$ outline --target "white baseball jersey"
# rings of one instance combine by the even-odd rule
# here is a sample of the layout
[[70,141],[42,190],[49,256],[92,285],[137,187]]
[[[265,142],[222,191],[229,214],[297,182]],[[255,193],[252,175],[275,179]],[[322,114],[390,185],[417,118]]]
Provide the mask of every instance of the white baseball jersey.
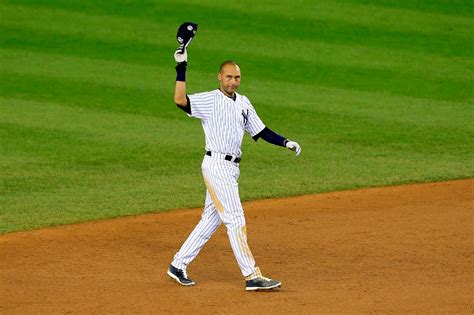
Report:
[[253,137],[263,130],[265,126],[247,97],[236,93],[236,97],[235,101],[224,94],[218,89],[209,92],[197,93],[188,96],[190,101],[191,113],[189,116],[201,119],[202,125],[204,130],[206,143],[205,149],[208,151],[232,155],[233,156],[240,157],[242,153],[241,148],[244,132],[248,132]]
[[189,95],[191,112],[188,116],[201,119],[206,141],[206,151],[211,151],[211,156],[205,155],[202,165],[202,171],[207,190],[204,210],[201,219],[174,257],[172,265],[186,273],[186,269],[189,263],[194,260],[202,248],[221,224],[225,224],[232,248],[238,264],[244,277],[250,279],[261,275],[247,242],[246,223],[238,189],[238,180],[240,173],[239,164],[224,159],[225,155],[241,156],[241,148],[244,132],[248,132],[252,137],[262,131],[265,127],[249,100],[244,96],[236,93],[235,101],[225,95],[218,89],[213,91]]

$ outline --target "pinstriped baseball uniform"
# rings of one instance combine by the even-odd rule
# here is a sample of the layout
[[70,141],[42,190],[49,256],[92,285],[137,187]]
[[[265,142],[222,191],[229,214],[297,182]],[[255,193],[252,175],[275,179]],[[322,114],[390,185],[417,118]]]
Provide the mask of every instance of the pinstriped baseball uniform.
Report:
[[202,165],[202,171],[207,190],[204,210],[201,219],[175,256],[172,265],[185,271],[189,263],[194,259],[222,222],[225,224],[231,245],[238,264],[244,277],[260,272],[257,266],[247,243],[246,224],[244,214],[239,195],[238,180],[240,173],[239,164],[224,159],[227,154],[233,157],[242,157],[241,146],[245,131],[253,137],[262,131],[265,127],[249,100],[245,96],[235,93],[235,100],[227,96],[218,89],[213,91],[189,95],[191,112],[188,116],[200,119],[205,133],[205,148],[211,155],[205,155]]

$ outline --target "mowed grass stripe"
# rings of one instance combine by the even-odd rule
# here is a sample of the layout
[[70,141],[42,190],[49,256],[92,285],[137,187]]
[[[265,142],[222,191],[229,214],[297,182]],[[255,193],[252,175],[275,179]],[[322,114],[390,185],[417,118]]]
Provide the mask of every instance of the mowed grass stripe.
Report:
[[61,77],[54,78],[45,76],[35,75],[26,75],[9,72],[0,72],[2,78],[1,83],[0,96],[11,98],[16,98],[30,100],[59,102],[71,106],[78,106],[103,110],[122,112],[147,114],[148,115],[166,117],[172,118],[178,115],[175,110],[170,109],[170,104],[172,104],[170,97],[159,91],[147,90],[100,84],[92,82],[69,79],[65,79]]
[[98,59],[112,61],[119,61],[137,65],[158,66],[165,66],[173,72],[174,59],[173,55],[176,45],[167,45],[143,43],[126,39],[120,40],[116,40],[93,38],[86,38],[77,34],[71,35],[49,31],[39,31],[28,29],[4,27],[0,29],[0,41],[3,49],[7,48],[12,49],[12,53],[15,53],[19,55],[36,52],[41,53],[48,53],[67,56],[75,56],[93,59]]
[[[10,73],[4,74],[2,94],[6,96],[14,96],[23,98],[55,101],[59,100],[72,105],[79,105],[92,108],[96,107],[114,111],[122,111],[158,115],[166,117],[179,118],[171,99],[171,90],[165,86],[155,86],[155,82],[148,83],[149,76],[154,77],[154,72],[148,76],[142,74],[142,68],[138,67],[139,71],[130,71],[136,68],[132,66],[119,77],[116,71],[107,74],[107,68],[115,69],[116,64],[103,61],[85,60],[80,59],[81,63],[75,65],[74,60],[52,56],[55,65],[50,65],[41,58],[36,62],[39,74],[53,74],[53,78],[39,75],[30,75],[26,76]],[[349,93],[349,90],[337,89],[332,89],[330,94],[327,89],[314,90],[314,85],[299,85],[274,82],[260,83],[256,87],[249,78],[248,87],[244,85],[243,92],[249,95],[257,106],[262,104],[262,112],[267,107],[281,106],[302,108],[309,102],[308,108],[320,104],[329,111],[341,109],[341,105],[346,104],[346,111],[353,115],[355,109],[360,109],[364,115],[372,113],[379,107],[390,109],[390,111],[380,111],[377,117],[382,120],[391,117],[399,119],[404,117],[415,124],[420,123],[434,121],[442,124],[446,117],[457,118],[454,123],[458,127],[458,121],[467,126],[468,115],[470,106],[454,103],[424,101],[422,106],[418,106],[418,101],[408,98],[403,98],[376,93]],[[27,72],[32,71],[31,54],[26,53],[19,63]],[[71,72],[65,71],[70,67],[79,67],[82,72]],[[436,119],[426,113],[437,113],[439,109],[443,109]],[[283,101],[281,95],[292,94],[292,98]],[[75,79],[68,78],[69,73],[74,74]],[[331,99],[324,98],[329,95],[338,97]],[[308,90],[312,90],[315,94],[306,94]],[[130,89],[116,88],[121,86],[130,87]],[[190,82],[199,81],[198,76]],[[410,111],[415,106],[416,112]],[[210,82],[207,88],[214,83]],[[120,68],[125,67],[119,63]]]
[[[241,11],[233,11],[232,18],[227,18],[225,24],[227,29],[238,29],[241,33],[248,34],[256,33],[270,35],[277,33],[280,38],[313,40],[331,43],[341,43],[415,51],[422,51],[440,54],[446,56],[473,56],[473,44],[464,37],[460,37],[456,34],[446,35],[431,35],[420,32],[396,31],[349,23],[342,21],[324,21],[299,18],[289,18],[268,14],[252,14],[251,10]],[[210,10],[200,5],[194,5],[178,6],[165,3],[133,3],[129,2],[118,5],[108,2],[99,2],[89,6],[83,1],[60,1],[33,2],[25,1],[20,3],[37,6],[58,8],[86,13],[146,19],[152,21],[158,21],[175,25],[181,22],[176,16],[186,16],[190,19],[197,21],[206,21],[207,23],[201,26],[209,29],[221,29],[223,24],[222,17],[228,15],[228,9],[216,9]]]
[[[48,103],[42,103],[3,98],[0,103],[1,114],[0,131],[2,136],[1,163],[5,171],[2,193],[6,193],[4,203],[6,212],[0,223],[0,231],[6,231],[27,228],[135,213],[168,209],[173,202],[188,207],[190,201],[200,190],[201,186],[190,184],[197,182],[199,174],[198,169],[202,151],[198,124],[190,125],[183,122],[138,115],[103,112]],[[173,140],[179,133],[185,132],[191,135],[178,143]],[[176,201],[176,194],[184,189],[190,194]],[[178,149],[180,159],[171,159]]]
[[435,1],[413,0],[344,0],[340,0],[341,2],[350,3],[375,5],[390,8],[400,8],[419,11],[420,12],[437,13],[448,14],[456,16],[461,16],[472,17],[474,14],[474,8],[470,0],[439,0]]
[[[460,14],[453,15],[446,12],[428,12],[424,10],[429,4],[425,2],[415,8],[389,7],[375,3],[364,4],[360,1],[337,1],[297,1],[293,8],[289,8],[287,1],[274,1],[270,3],[249,0],[229,3],[220,3],[213,1],[204,1],[200,0],[188,1],[163,1],[146,4],[137,2],[134,6],[151,8],[155,13],[170,16],[177,12],[176,7],[180,6],[185,7],[191,4],[200,7],[202,11],[212,12],[218,8],[222,10],[251,14],[255,16],[268,15],[277,19],[283,17],[293,20],[297,17],[315,21],[340,22],[394,31],[411,32],[439,35],[454,35],[463,37],[472,38],[471,30],[473,22],[469,15],[464,17],[465,10],[459,10]],[[99,12],[106,13],[106,19],[112,18],[118,7],[124,7],[123,3],[109,1],[108,4],[101,4],[102,9],[98,9],[96,3],[83,1],[74,3],[70,1],[62,1],[61,7],[49,1],[41,4],[37,1],[15,1],[10,4],[4,2],[3,7],[11,15],[10,9],[17,13],[29,7],[34,10],[47,15],[51,12],[43,8],[52,8],[57,16],[62,11],[57,8],[62,7],[64,12],[75,12],[74,16],[79,12],[89,13],[86,18],[91,18],[90,13],[96,14]],[[140,18],[135,21],[144,24],[144,19]],[[454,5],[445,5],[449,9]],[[162,18],[154,22],[163,22]],[[139,17],[142,12],[138,7]]]
[[[159,21],[149,21],[132,18],[109,16],[95,16],[76,12],[20,6],[3,6],[2,10],[6,13],[0,21],[7,34],[2,35],[9,39],[8,33],[17,30],[23,29],[27,36],[36,37],[34,33],[72,36],[71,40],[76,40],[78,36],[83,40],[101,40],[107,43],[127,45],[136,44],[151,44],[151,48],[175,48],[176,44],[173,34],[176,30],[176,24]],[[364,47],[362,42],[352,45],[345,43],[336,44],[324,43],[309,39],[301,40],[293,38],[280,38],[278,33],[267,34],[263,35],[258,33],[245,34],[235,30],[206,29],[198,31],[200,40],[193,43],[194,51],[208,47],[217,47],[221,50],[229,52],[242,51],[260,51],[264,55],[277,55],[283,51],[306,60],[312,60],[314,55],[325,60],[332,57],[332,63],[336,60],[349,64],[361,59],[364,63],[381,64],[389,63],[396,59],[400,63],[409,62],[412,67],[423,65],[435,68],[444,68],[446,62],[468,63],[472,66],[472,58],[455,57],[447,58],[424,52],[395,51],[384,47]],[[261,49],[263,42],[268,43],[268,47]],[[12,34],[18,36],[21,42],[22,34]],[[31,19],[31,14],[35,14],[35,18]],[[104,29],[103,24],[109,26]],[[161,54],[159,49],[156,54]],[[381,55],[370,55],[375,53]]]
[[[468,157],[471,151],[474,132],[464,130],[460,128],[441,127],[436,125],[426,126],[417,126],[402,124],[397,121],[381,121],[369,117],[357,116],[341,113],[329,113],[319,108],[315,108],[311,110],[307,109],[290,110],[292,114],[305,128],[299,130],[299,137],[303,140],[311,138],[311,126],[317,126],[322,143],[340,143],[349,146],[358,146],[379,152],[386,150],[393,152],[418,153],[448,155],[457,149],[455,154]],[[166,149],[171,147],[177,149],[192,148],[196,151],[200,150],[200,141],[202,137],[197,131],[197,123],[185,122],[173,123],[162,119],[156,120],[156,124],[153,128],[157,138],[153,139],[151,130],[141,129],[139,133],[128,136],[114,130],[129,127],[130,123],[126,120],[117,120],[108,130],[103,127],[83,129],[84,121],[94,121],[94,114],[87,110],[86,115],[73,109],[63,110],[59,107],[54,108],[48,104],[51,114],[44,114],[44,108],[28,106],[29,102],[23,102],[23,112],[15,107],[5,110],[3,119],[7,125],[13,123],[19,126],[21,130],[31,128],[35,130],[42,128],[53,131],[82,135],[81,139],[91,139],[97,143],[91,143],[91,147],[106,147],[106,144],[117,146],[111,149],[108,156],[109,165],[113,166],[123,160],[128,162],[129,158],[125,158],[117,153],[127,147],[127,142],[131,145],[162,147],[161,153],[168,154]],[[172,139],[171,135],[180,137],[177,130],[190,129],[195,131],[191,136],[175,144]],[[264,119],[279,125],[285,125],[284,122],[267,115]],[[48,147],[52,150],[59,147],[57,143],[45,143],[41,145]],[[160,134],[160,129],[173,130],[165,133],[167,138],[163,140]],[[27,109],[31,119],[19,119]],[[145,140],[139,140],[138,134],[142,135],[145,131],[146,135]],[[91,154],[90,158],[94,161],[101,155]],[[54,116],[63,118],[54,124]],[[79,124],[73,120],[74,116],[80,122],[78,127],[71,127]],[[16,100],[6,100],[2,103],[17,102]],[[366,129],[357,128],[358,125],[365,125]],[[62,154],[53,156],[61,160]],[[102,125],[104,119],[96,121]],[[136,129],[138,125],[134,124],[132,128]],[[107,136],[113,132],[115,136]],[[461,142],[466,146],[458,146]],[[137,165],[144,164],[142,160]],[[19,142],[13,142],[16,146]],[[34,145],[31,150],[35,150]]]
[[[99,172],[110,172],[116,170],[126,170],[144,171],[152,169],[159,172],[161,176],[170,176],[182,174],[186,174],[189,170],[185,165],[184,158],[191,155],[189,147],[193,142],[188,139],[180,143],[171,143],[167,141],[159,142],[160,132],[156,132],[156,138],[154,144],[125,137],[112,139],[99,138],[96,133],[90,133],[52,128],[45,125],[38,127],[33,127],[23,124],[7,123],[1,122],[2,133],[8,138],[3,140],[2,149],[3,153],[12,156],[30,155],[45,161],[51,166],[58,168],[68,168],[87,171],[95,170]],[[174,154],[177,150],[181,151],[182,162],[177,162],[164,157]],[[174,170],[175,166],[182,166],[179,171]],[[192,146],[197,149],[197,144]],[[193,159],[199,159],[196,155]]]
[[[81,53],[85,50],[80,48],[78,42],[83,42],[84,46],[101,58],[107,57],[125,59],[128,54],[134,63],[151,62],[154,57],[147,54],[155,50],[156,62],[170,59],[169,50],[173,50],[176,44],[174,38],[168,35],[175,33],[175,25],[143,21],[136,19],[114,17],[90,16],[81,13],[16,6],[8,7],[5,19],[0,20],[0,24],[9,25],[3,32],[4,48],[9,46],[20,47],[30,46],[34,50],[38,45],[37,40],[41,46],[44,41],[44,49],[61,50],[63,45],[65,55],[76,48]],[[199,32],[200,40],[193,44],[192,57],[195,61],[193,66],[215,67],[207,56],[209,51],[221,51],[223,57],[238,59],[242,52],[258,52],[262,57],[277,56],[282,58],[297,57],[301,61],[315,61],[327,64],[365,66],[385,68],[391,67],[424,73],[428,76],[444,77],[449,79],[472,78],[473,68],[472,58],[455,57],[445,58],[431,53],[399,51],[383,48],[365,47],[360,45],[330,44],[312,41],[293,39],[289,42],[272,34],[272,36],[255,34],[249,35],[236,32],[208,30]],[[197,59],[193,54],[202,51],[206,58]],[[261,42],[268,42],[269,46],[263,50]],[[34,20],[29,17],[32,13],[37,13]],[[106,23],[108,28],[101,27]]]
[[[316,110],[324,112],[354,116],[367,117],[380,122],[388,121],[397,122],[407,125],[414,125],[435,126],[474,131],[474,127],[471,122],[473,118],[472,102],[455,102],[390,95],[379,92],[367,92],[332,88],[316,87],[309,84],[280,84],[276,86],[272,83],[261,83],[258,88],[248,86],[248,94],[257,105],[259,110],[279,121],[291,120],[294,118],[279,115],[279,108],[311,110]],[[287,99],[282,99],[281,95],[291,95],[294,97]],[[276,88],[279,93],[272,93]],[[318,126],[313,127],[318,131]]]
[[[451,114],[450,120],[456,125],[444,126],[436,123],[436,115],[431,114],[423,119],[428,123],[415,125],[410,122],[403,123],[397,119],[390,119],[390,110],[384,111],[385,117],[381,122],[379,116],[355,115],[351,112],[337,112],[325,109],[333,104],[327,103],[323,106],[316,104],[304,104],[298,108],[279,108],[279,112],[291,113],[293,120],[298,121],[302,127],[297,131],[298,135],[303,141],[312,137],[316,128],[318,134],[323,138],[319,141],[330,143],[344,143],[356,145],[368,145],[372,149],[393,149],[409,153],[446,154],[455,150],[457,155],[468,156],[473,148],[474,130],[462,126],[463,117],[461,109],[457,111],[457,116]],[[177,148],[190,147],[200,151],[202,138],[198,122],[186,121],[184,115],[176,120],[170,120],[166,118],[154,118],[146,124],[147,128],[139,128],[146,117],[120,119],[121,115],[116,115],[104,113],[99,115],[109,117],[98,120],[97,124],[89,125],[97,114],[92,110],[81,111],[70,109],[61,109],[48,104],[48,108],[55,114],[50,114],[34,102],[4,99],[0,104],[4,103],[2,122],[7,123],[14,123],[29,128],[39,128],[43,127],[57,129],[65,132],[82,133],[88,138],[95,139],[122,147],[124,141],[137,141],[145,145],[161,146]],[[262,117],[269,125],[279,126],[283,131],[291,132],[291,122],[286,115],[271,115],[273,105],[261,106]],[[194,131],[189,136],[175,144],[175,138],[181,138],[182,130],[189,128]],[[8,107],[9,102],[22,104],[22,111],[15,107]],[[369,130],[358,128],[357,125],[372,126]],[[59,122],[54,120],[58,117],[63,117]],[[129,133],[129,128],[133,129],[135,133]],[[27,117],[21,112],[29,112]]]
[[[390,97],[383,94],[355,93],[338,89],[328,90],[319,88],[313,96],[302,99],[299,95],[303,95],[312,86],[304,85],[291,85],[285,89],[285,84],[274,85],[270,83],[257,90],[249,89],[248,95],[254,99],[254,103],[269,124],[277,125],[284,129],[291,129],[292,121],[298,121],[319,116],[323,113],[338,115],[343,117],[357,116],[362,122],[366,119],[389,122],[395,122],[394,128],[400,123],[407,124],[407,129],[421,125],[431,128],[439,128],[443,126],[454,130],[442,130],[447,136],[462,130],[471,130],[469,122],[472,115],[469,115],[470,104],[426,101],[422,102],[415,99]],[[177,110],[170,100],[161,98],[154,99],[151,95],[151,108],[159,110],[156,114],[167,118],[182,119],[181,112]],[[319,125],[313,120],[302,124],[297,133],[302,134],[306,132],[309,136],[314,133],[314,125],[319,130]],[[124,110],[113,98],[114,92],[123,92],[120,90],[109,89],[111,104],[103,104],[108,105],[107,110],[120,112]],[[150,114],[146,107],[142,107],[134,102],[130,102],[129,107],[124,109],[129,112]],[[296,97],[283,102],[278,94],[270,92],[275,88],[284,94],[294,92]],[[63,85],[59,87],[50,82],[46,84],[54,91],[64,89]],[[89,85],[76,82],[73,87],[83,86],[82,90],[90,90]],[[90,103],[104,102],[108,99],[101,98]],[[52,102],[58,94],[53,92],[50,96]],[[291,116],[281,115],[282,110],[292,114]],[[86,106],[90,106],[89,99],[85,98]],[[124,95],[115,95],[119,101]],[[340,120],[337,125],[343,124],[345,118]],[[102,92],[108,89],[98,87]],[[76,104],[82,104],[73,99],[72,100]],[[31,83],[34,87],[39,84]],[[135,91],[141,95],[142,91]],[[439,144],[446,143],[440,140]],[[64,84],[64,80],[59,83]],[[30,95],[34,99],[35,95]]]
[[[270,58],[284,58],[297,63],[306,62],[313,64],[333,65],[338,66],[342,65],[359,68],[364,67],[377,70],[392,70],[422,76],[454,80],[468,80],[474,78],[474,64],[471,59],[457,58],[445,58],[423,53],[396,53],[387,49],[374,50],[362,47],[342,45],[308,44],[306,41],[292,40],[289,46],[287,41],[276,40],[272,41],[272,49],[263,49],[256,42],[265,38],[249,38],[243,41],[250,44],[240,51],[236,57],[263,59]],[[50,31],[40,31],[19,28],[3,27],[0,31],[0,40],[3,48],[11,48],[99,59],[114,60],[135,64],[152,65],[166,65],[169,69],[172,62],[170,54],[175,47],[170,45],[133,42],[127,39],[114,41],[98,38],[87,38],[77,35],[72,35]],[[193,49],[193,66],[201,65],[201,69],[205,67],[214,69],[217,62],[203,56],[216,54],[220,52],[235,56],[235,49],[230,46],[222,48],[211,45],[201,45],[197,42],[195,52]],[[313,52],[317,52],[318,58],[314,59]]]
[[173,82],[176,75],[172,65],[168,67],[164,66],[135,64],[118,61],[114,61],[114,58],[94,59],[88,58],[87,54],[81,56],[80,51],[77,56],[69,56],[65,54],[47,53],[33,52],[29,50],[5,49],[0,49],[0,58],[6,62],[0,66],[1,70],[20,74],[42,76],[57,78],[61,78],[107,85],[114,87],[121,87],[147,90],[166,93],[169,98],[169,94],[173,92]]
[[[413,120],[399,119],[399,114],[402,110],[394,110],[398,100],[394,100],[391,106],[384,103],[379,105],[378,114],[375,110],[377,106],[375,101],[370,109],[365,108],[364,97],[359,97],[363,101],[358,101],[356,96],[347,97],[354,100],[351,104],[360,110],[360,115],[356,111],[347,107],[344,112],[343,106],[337,110],[332,109],[348,95],[339,96],[342,91],[336,90],[331,92],[327,91],[311,103],[301,103],[299,107],[278,103],[256,103],[256,106],[262,114],[262,118],[270,125],[277,125],[285,131],[291,132],[292,121],[298,121],[301,126],[297,132],[300,136],[311,137],[315,130],[319,133],[323,133],[327,130],[334,130],[335,139],[328,135],[329,142],[333,139],[356,143],[362,142],[374,146],[393,146],[402,150],[425,151],[433,153],[441,150],[448,150],[453,145],[466,144],[466,151],[473,144],[469,140],[473,138],[474,133],[468,124],[470,118],[468,105],[454,107],[456,104],[422,104],[416,103],[416,107],[409,103],[412,112],[405,110],[405,116],[411,117],[424,113],[424,117],[419,118],[420,123],[415,126]],[[180,136],[180,129],[186,126],[192,126],[198,135],[193,134],[194,140],[183,139],[175,145],[180,145],[184,142],[186,146],[201,138],[197,121],[187,120],[182,112],[176,109],[174,105],[162,106],[163,115],[153,118],[156,128],[156,136],[160,136],[160,129],[164,129],[165,134],[172,139]],[[5,122],[32,123],[37,127],[43,124],[48,127],[53,127],[57,124],[67,126],[68,130],[75,125],[74,120],[75,115],[82,117],[81,112],[73,111],[74,115],[59,115],[57,109],[53,110],[56,114],[51,116],[40,107],[35,110],[33,106],[27,107],[22,108],[32,116],[30,121],[23,115],[18,115],[16,119],[14,114],[17,108],[3,107],[3,118]],[[121,120],[112,114],[106,119],[114,122],[108,130],[121,140],[129,138],[136,140],[144,133],[126,135],[116,130],[117,126],[130,124],[127,120]],[[360,125],[372,125],[379,130],[372,135],[367,133],[364,128],[355,128],[357,124],[344,125],[344,121],[351,121],[352,119]],[[77,132],[86,132],[88,119],[82,119],[83,123],[77,127]],[[148,133],[146,139],[154,142],[153,133]],[[95,109],[83,109],[92,117]],[[64,117],[60,122],[54,123],[56,115]],[[468,153],[460,148],[457,154]],[[443,119],[451,124],[443,125]],[[331,101],[330,94],[336,95]],[[100,134],[104,135],[104,130],[100,129]],[[94,131],[98,128],[90,126]],[[168,111],[172,117],[167,116]],[[8,104],[8,99],[3,103]],[[342,133],[337,133],[338,128]],[[100,126],[104,124],[102,119]]]
[[[415,125],[411,123],[403,123],[396,119],[390,119],[390,111],[386,111],[386,118],[382,120],[375,117],[359,115],[355,115],[350,112],[337,112],[328,110],[323,106],[311,104],[306,104],[292,110],[280,108],[279,115],[266,114],[272,108],[262,107],[261,111],[269,126],[278,126],[287,135],[292,133],[292,128],[287,125],[290,121],[297,122],[299,126],[296,136],[303,140],[308,139],[319,139],[313,144],[328,143],[339,143],[344,144],[348,147],[355,146],[365,147],[364,151],[370,151],[374,153],[385,150],[404,152],[409,156],[417,153],[429,155],[433,154],[469,157],[473,150],[474,130],[461,126],[441,126],[433,123]],[[324,104],[328,107],[332,104]]]
[[[40,76],[26,75],[4,72],[0,94],[4,97],[13,97],[21,99],[58,102],[73,106],[79,106],[117,112],[137,113],[174,119],[180,119],[182,113],[176,110],[171,98],[171,92],[163,92],[133,88],[126,88],[75,80]],[[416,100],[409,98],[392,97],[381,93],[363,93],[353,101],[347,101],[346,97],[350,97],[359,95],[342,89],[319,90],[320,94],[310,86],[302,86],[294,85],[292,89],[285,89],[284,83],[274,83],[273,85],[265,87],[243,89],[243,92],[253,99],[255,106],[264,113],[267,111],[271,113],[270,108],[304,108],[319,104],[323,106],[334,106],[336,112],[341,104],[347,104],[345,107],[348,113],[353,113],[354,109],[360,108],[365,115],[371,112],[364,107],[369,106],[373,109],[378,106],[383,107],[387,101],[392,112],[378,111],[379,119],[386,119],[391,116],[398,120],[403,121],[403,117],[416,124],[417,118],[422,122],[428,120],[431,115],[427,115],[426,111],[438,112],[437,106],[456,106],[460,110],[448,109],[451,113],[446,116],[440,114],[436,121],[442,121],[447,117],[453,117],[453,113],[460,113],[461,118],[470,119],[469,111],[472,105],[466,104],[428,102],[427,100],[422,101],[423,106],[418,106]],[[298,98],[298,95],[307,93],[308,89],[315,92],[315,97]],[[294,98],[289,100],[283,100],[284,90],[294,94]],[[408,104],[412,109],[415,104],[419,110],[415,112],[405,109]],[[274,89],[281,89],[279,93],[273,93]]]
[[[177,42],[175,38],[176,28],[176,24],[172,23],[164,23],[161,21],[150,21],[133,18],[114,16],[97,15],[70,11],[53,8],[45,8],[36,6],[12,5],[0,3],[0,8],[2,12],[2,19],[0,19],[0,26],[8,28],[17,28],[33,31],[53,32],[57,34],[63,34],[79,36],[86,38],[93,38],[111,41],[127,41],[136,43],[159,44],[166,44],[175,47]],[[168,35],[173,33],[173,37]]]
[[174,1],[184,6],[190,3],[204,7],[211,12],[217,7],[224,10],[235,11],[250,13],[255,16],[268,15],[293,19],[297,16],[308,20],[341,23],[339,22],[393,31],[421,33],[435,35],[453,35],[463,37],[467,39],[472,38],[473,20],[469,17],[448,14],[428,12],[418,10],[422,5],[412,9],[402,8],[391,8],[376,4],[351,3],[343,1],[323,0],[316,1],[312,0],[300,0],[293,2],[290,8],[287,1],[272,1],[271,3],[251,0],[243,0],[236,2],[213,2],[198,0]]
[[[458,81],[438,79],[402,73],[396,71],[328,65],[312,64],[301,64],[296,66],[297,60],[290,60],[279,58],[275,58],[256,61],[253,57],[242,53],[240,63],[243,68],[254,69],[260,66],[264,70],[257,73],[250,73],[249,80],[259,81],[264,79],[268,81],[305,83],[309,78],[314,85],[366,91],[384,91],[392,94],[444,100],[464,100],[473,98],[473,92],[470,88],[473,81]],[[123,65],[106,61],[97,61],[80,58],[18,51],[0,50],[0,54],[6,62],[2,67],[4,72],[12,72],[28,75],[89,81],[104,84],[119,85],[136,88],[145,87],[158,89],[163,86],[163,82],[173,82],[173,69],[151,68]],[[205,58],[200,51],[196,58]],[[200,66],[195,68],[207,71]],[[73,69],[82,69],[74,73]],[[166,94],[172,93],[171,88]],[[209,73],[208,79],[213,75]],[[171,94],[167,97],[171,100]]]
[[[272,108],[286,107],[290,108],[311,108],[316,107],[332,112],[342,112],[354,115],[358,113],[364,116],[368,115],[381,120],[392,119],[402,122],[410,122],[415,125],[420,124],[433,124],[455,126],[456,128],[469,125],[471,103],[447,102],[395,96],[380,92],[362,92],[353,90],[318,88],[310,84],[295,84],[272,82],[259,82],[257,86],[251,79],[244,83],[241,92],[248,95],[258,109],[271,115],[276,112]],[[54,101],[58,100],[74,106],[78,105],[93,108],[99,108],[115,111],[122,111],[155,115],[180,119],[171,100],[171,92],[167,86],[160,86],[155,89],[151,88],[146,92],[142,91],[150,86],[141,82],[140,75],[135,76],[130,72],[127,77],[133,79],[129,85],[133,89],[121,89],[123,78],[105,77],[108,86],[93,84],[86,79],[98,71],[91,73],[87,70],[81,81],[71,80],[67,81],[39,76],[25,76],[9,73],[4,75],[2,94],[6,96],[15,96],[27,99],[37,99]],[[194,78],[187,83],[196,91],[196,84],[201,82],[202,88],[209,89],[214,83],[215,77],[205,79],[205,75],[200,75],[196,72]],[[292,95],[292,98],[284,98],[283,95]]]
[[[136,171],[135,176],[142,176],[141,172],[157,172],[159,178],[163,176],[176,176],[194,173],[189,165],[191,161],[199,162],[202,153],[200,128],[199,124],[191,124],[180,121],[176,122],[172,120],[129,114],[100,112],[64,106],[58,104],[10,99],[0,99],[2,113],[0,124],[4,137],[2,149],[3,154],[20,163],[29,155],[28,164],[36,160],[41,164],[37,171],[41,173],[43,167],[72,170],[89,174],[104,174],[104,180],[109,172],[126,173]],[[174,141],[176,137],[181,136],[183,132],[191,134],[180,142]],[[176,152],[180,152],[180,159],[172,159]],[[16,174],[29,175],[21,169]],[[33,182],[31,186],[43,191]],[[82,185],[80,180],[72,186]],[[17,192],[21,195],[21,190]]]
[[[70,106],[49,102],[42,102],[10,98],[0,98],[0,103],[2,111],[0,122],[8,124],[13,124],[30,128],[48,128],[69,133],[78,134],[83,133],[84,137],[119,145],[124,142],[140,142],[147,145],[154,146],[164,145],[163,150],[167,150],[170,145],[184,147],[196,147],[201,145],[196,139],[201,140],[202,136],[199,132],[201,128],[198,123],[190,123],[190,120],[182,119],[186,115],[182,114],[176,119],[147,115],[124,113]],[[183,129],[187,128],[192,132],[191,136],[183,138],[178,143],[173,139],[182,137]]]

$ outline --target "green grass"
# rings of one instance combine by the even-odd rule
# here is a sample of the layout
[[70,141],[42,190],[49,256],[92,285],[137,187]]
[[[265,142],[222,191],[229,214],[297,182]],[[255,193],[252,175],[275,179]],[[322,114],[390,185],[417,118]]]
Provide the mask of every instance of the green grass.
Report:
[[474,176],[473,148],[474,7],[470,1],[383,1],[361,0],[323,1],[272,1],[240,1],[231,3],[208,1],[124,1],[19,0],[0,2],[0,164],[1,170],[0,233],[185,207],[199,207],[203,202],[205,190],[200,171],[204,140],[199,121],[188,118],[173,105],[175,32],[178,25],[187,20],[198,22],[200,29],[189,50],[188,93],[217,88],[216,69],[222,60],[235,59],[241,64],[243,80],[240,92],[248,96],[268,127],[302,144],[303,154],[297,158],[289,151],[260,141],[256,144],[246,135],[239,191],[244,200],[396,184],[470,178]]

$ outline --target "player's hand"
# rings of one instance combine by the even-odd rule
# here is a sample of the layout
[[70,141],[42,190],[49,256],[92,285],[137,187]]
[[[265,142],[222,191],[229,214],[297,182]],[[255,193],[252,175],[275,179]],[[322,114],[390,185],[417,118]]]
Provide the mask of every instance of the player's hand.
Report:
[[[187,62],[187,49],[185,48],[179,47],[174,54],[174,58],[177,63]],[[183,51],[182,53],[180,52]]]
[[287,148],[293,151],[295,151],[297,157],[301,152],[301,148],[299,144],[293,141],[288,141],[285,145]]

